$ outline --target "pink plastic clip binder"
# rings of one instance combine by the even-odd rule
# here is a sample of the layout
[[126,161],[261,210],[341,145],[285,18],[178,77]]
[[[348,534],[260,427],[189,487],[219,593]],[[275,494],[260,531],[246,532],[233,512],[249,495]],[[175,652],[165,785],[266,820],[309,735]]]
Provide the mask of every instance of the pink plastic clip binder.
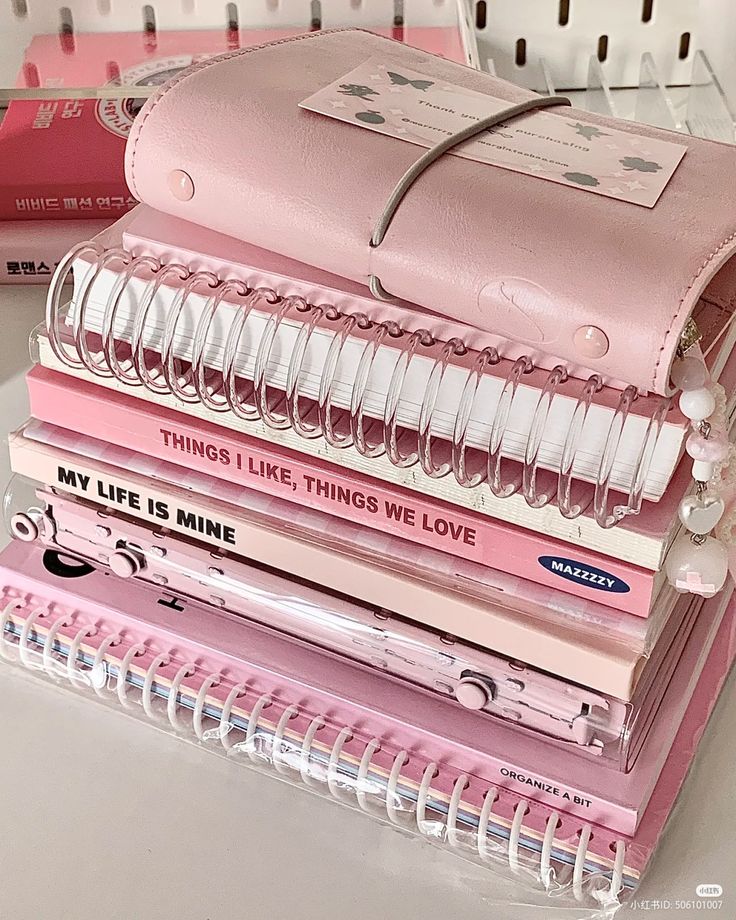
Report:
[[25,542],[38,542],[52,550],[73,556],[96,566],[107,566],[117,578],[132,579],[230,611],[297,641],[316,646],[425,689],[447,705],[461,705],[547,737],[549,741],[598,758],[625,771],[631,768],[644,742],[702,605],[682,597],[644,665],[630,703],[603,695],[529,666],[523,661],[505,659],[489,648],[475,647],[449,634],[437,632],[384,609],[373,608],[318,586],[211,548],[190,539],[175,537],[122,515],[44,488],[24,502],[12,487],[5,504],[13,535]]

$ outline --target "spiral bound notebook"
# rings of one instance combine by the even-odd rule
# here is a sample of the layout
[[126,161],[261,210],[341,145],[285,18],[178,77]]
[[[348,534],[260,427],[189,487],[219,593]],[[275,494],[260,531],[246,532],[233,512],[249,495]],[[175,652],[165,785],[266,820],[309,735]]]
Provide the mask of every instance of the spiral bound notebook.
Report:
[[[60,291],[51,290],[46,332],[58,364],[69,373],[88,372],[102,384],[149,389],[156,397],[171,393],[182,403],[199,403],[211,419],[245,421],[247,432],[422,491],[428,488],[443,499],[546,530],[552,515],[540,516],[539,509],[555,500],[567,518],[577,517],[589,503],[599,524],[606,526],[639,509],[643,498],[660,499],[673,474],[686,432],[685,418],[662,397],[637,397],[635,389],[600,388],[600,378],[576,379],[560,366],[550,371],[534,366],[533,357],[510,360],[483,343],[483,334],[408,305],[376,304],[360,286],[140,207],[89,246],[72,249],[58,280],[73,266],[76,290],[67,311],[60,311]],[[726,336],[713,369],[716,376],[728,356],[733,336]],[[573,481],[593,483],[574,496]],[[625,493],[609,501],[609,489]]]
[[[478,716],[464,711],[448,721],[445,711],[408,689],[334,661],[327,683],[319,655],[251,629],[245,621],[132,584],[123,609],[111,594],[109,579],[89,565],[67,568],[53,554],[15,542],[0,555],[3,606],[0,615],[0,656],[88,695],[97,696],[215,750],[272,768],[275,775],[304,785],[440,843],[465,856],[523,873],[528,881],[574,901],[612,902],[634,889],[656,845],[734,655],[734,610],[721,599],[707,603],[665,701],[665,710],[634,771],[628,775],[576,769],[578,759],[498,729],[493,746],[511,759],[505,760],[474,741]],[[514,790],[521,769],[508,766],[536,753],[567,779],[521,788],[530,798]],[[626,830],[614,830],[625,814],[637,818]],[[585,776],[588,780],[573,796],[571,784]]]
[[630,703],[598,693],[475,646],[447,634],[438,633],[387,610],[376,609],[322,587],[230,555],[213,553],[210,547],[183,537],[178,538],[111,511],[101,512],[99,507],[43,488],[26,497],[21,489],[6,496],[6,515],[11,512],[11,530],[17,538],[110,570],[118,578],[135,578],[158,590],[164,585],[168,591],[236,613],[298,641],[306,642],[419,686],[453,705],[462,705],[555,740],[625,770],[634,764],[702,605],[682,597],[679,609],[668,621],[644,666]]
[[612,610],[515,579],[500,580],[481,566],[466,564],[468,577],[458,579],[457,566],[426,550],[422,558],[409,543],[304,509],[297,516],[284,510],[284,503],[210,477],[32,421],[23,430],[9,435],[10,466],[16,474],[94,503],[99,510],[115,509],[136,519],[205,542],[223,552],[236,554],[400,615],[620,699],[630,699],[653,648],[676,609],[679,595],[671,588],[661,594],[661,609],[648,619],[643,643],[626,636],[628,624],[621,629]]

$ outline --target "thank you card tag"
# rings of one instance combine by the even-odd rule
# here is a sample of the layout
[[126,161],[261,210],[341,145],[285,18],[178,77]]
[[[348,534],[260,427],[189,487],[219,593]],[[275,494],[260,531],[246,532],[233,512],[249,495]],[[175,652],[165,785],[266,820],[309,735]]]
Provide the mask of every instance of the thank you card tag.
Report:
[[[654,206],[686,152],[686,146],[585,122],[561,109],[554,113],[547,111],[532,112],[488,130],[452,150],[451,154],[650,208]],[[375,57],[300,103],[302,108],[427,148],[473,123],[510,107],[512,103],[435,79],[403,67],[394,69]]]

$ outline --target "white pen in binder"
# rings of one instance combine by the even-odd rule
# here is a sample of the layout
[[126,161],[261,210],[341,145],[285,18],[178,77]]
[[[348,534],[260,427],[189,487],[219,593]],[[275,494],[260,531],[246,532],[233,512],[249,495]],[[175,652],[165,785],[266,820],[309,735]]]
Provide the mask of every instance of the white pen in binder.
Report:
[[[534,510],[555,502],[565,517],[576,518],[591,503],[596,521],[605,528],[662,495],[679,458],[688,423],[666,398],[640,396],[633,387],[604,387],[600,377],[574,378],[575,368],[553,365],[537,353],[506,358],[502,349],[483,343],[482,334],[412,307],[374,302],[356,285],[142,208],[95,241],[76,246],[60,265],[49,293],[46,330],[56,360],[69,371],[148,390],[155,395],[172,394],[181,403],[199,403],[214,415],[227,412],[302,451],[307,441],[318,440],[347,466],[356,453],[365,461],[381,457],[400,469],[411,468],[415,480],[449,477],[468,491],[481,490],[485,503],[518,495]],[[73,268],[76,282],[70,305],[62,310],[62,283]],[[573,496],[573,481],[590,482]]]

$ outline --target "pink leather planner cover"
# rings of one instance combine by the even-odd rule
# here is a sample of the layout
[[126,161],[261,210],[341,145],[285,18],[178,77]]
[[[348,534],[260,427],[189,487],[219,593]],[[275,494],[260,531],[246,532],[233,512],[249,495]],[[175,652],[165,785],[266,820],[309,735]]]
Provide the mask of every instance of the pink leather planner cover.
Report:
[[[417,145],[298,106],[369,60],[407,86],[402,69],[425,77],[407,84],[422,93],[427,83],[482,94],[510,104],[529,99],[532,94],[495,78],[361,31],[317,33],[233,53],[195,67],[173,79],[147,102],[131,133],[126,150],[126,176],[137,198],[164,211],[365,284],[375,274],[391,294],[488,330],[502,343],[518,342],[515,354],[540,352],[653,392],[668,393],[670,365],[687,321],[701,297],[728,306],[735,273],[725,266],[736,248],[736,219],[724,190],[736,183],[736,151],[730,146],[563,108],[549,109],[545,117],[566,120],[585,149],[609,136],[641,147],[642,157],[621,157],[621,178],[613,174],[605,182],[657,183],[658,161],[647,159],[647,149],[679,144],[685,153],[653,208],[591,192],[577,173],[565,184],[449,154],[433,164],[407,193],[380,247],[369,245],[374,228],[398,180],[423,152]],[[579,345],[589,326],[595,328],[596,357]],[[192,141],[191,111],[198,111],[197,138]],[[523,124],[527,132],[534,128],[537,112]]]

